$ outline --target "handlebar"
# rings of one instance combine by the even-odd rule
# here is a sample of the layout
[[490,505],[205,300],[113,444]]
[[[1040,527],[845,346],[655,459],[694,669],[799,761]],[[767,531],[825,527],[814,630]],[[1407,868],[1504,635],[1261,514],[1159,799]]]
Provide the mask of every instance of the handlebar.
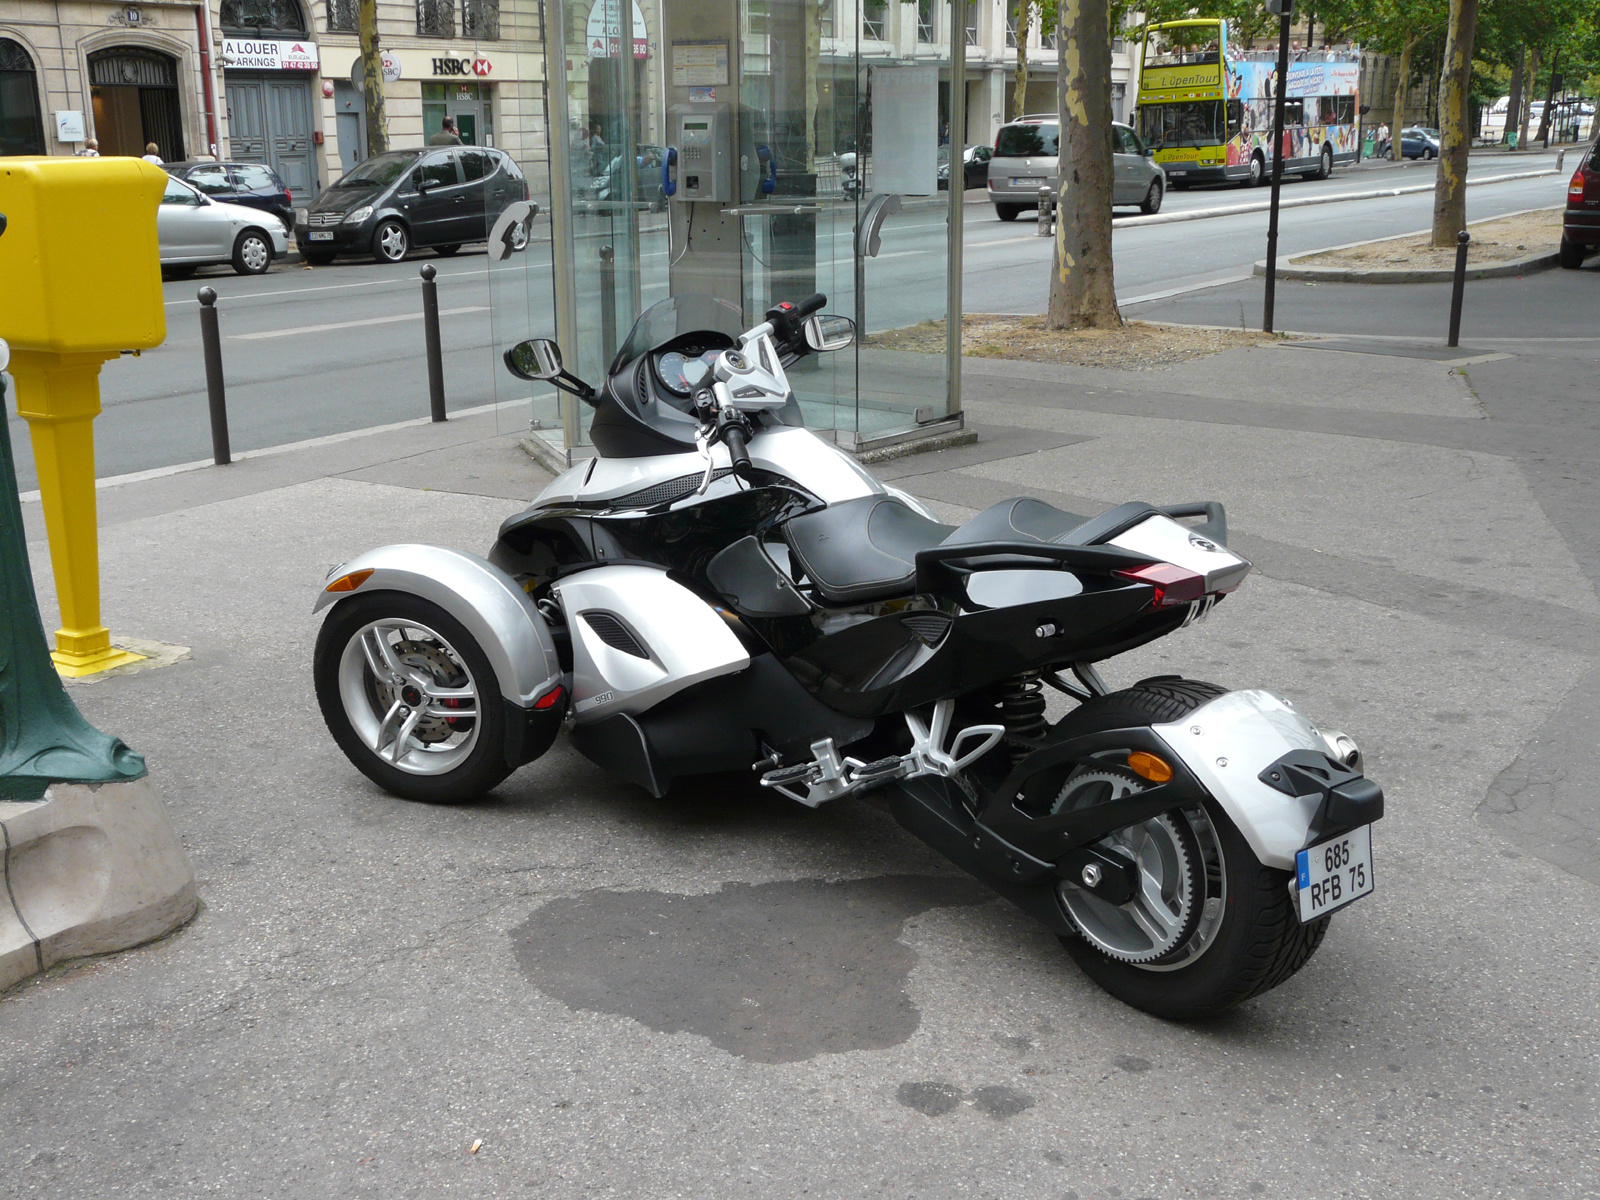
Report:
[[826,294],[816,293],[796,305],[791,315],[798,320],[820,311],[827,303]]
[[748,481],[753,473],[753,464],[748,452],[744,430],[741,424],[736,421],[730,421],[724,428],[724,437],[728,446],[733,469],[736,476]]

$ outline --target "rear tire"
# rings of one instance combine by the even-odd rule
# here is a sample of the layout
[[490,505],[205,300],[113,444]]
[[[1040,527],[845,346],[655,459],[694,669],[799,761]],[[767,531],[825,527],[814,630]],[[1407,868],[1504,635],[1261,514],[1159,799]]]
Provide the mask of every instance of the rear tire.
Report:
[[1140,206],[1141,213],[1153,215],[1159,212],[1163,198],[1163,189],[1160,179],[1152,180],[1152,181],[1144,199]]
[[1587,247],[1580,243],[1575,242],[1563,236],[1559,245],[1559,265],[1565,269],[1578,269],[1582,267],[1587,251]]
[[1016,220],[1023,207],[1019,205],[996,203],[994,207],[999,220],[1008,222]]
[[336,257],[335,253],[325,252],[303,252],[303,259],[314,266],[323,266],[330,265]]
[[1259,187],[1267,182],[1265,161],[1263,155],[1257,153],[1251,157],[1247,187]]
[[[400,592],[382,591],[343,600],[330,611],[318,634],[313,656],[313,677],[318,703],[330,733],[354,766],[385,790],[401,798],[434,803],[458,803],[473,800],[497,786],[511,771],[506,762],[506,711],[495,672],[474,637],[444,609],[426,600]],[[400,686],[377,676],[365,641],[375,633],[384,639],[405,670]],[[431,699],[423,685],[472,694],[470,701]],[[444,716],[401,722],[414,711],[450,705]],[[404,702],[412,708],[393,710]]]
[[1322,150],[1320,168],[1315,178],[1322,179],[1327,179],[1331,176],[1333,169],[1333,151],[1330,145],[1324,145]]
[[243,276],[264,274],[270,267],[273,257],[273,244],[268,235],[259,229],[247,228],[239,234],[234,246],[232,257],[232,266],[236,273]]
[[[1303,967],[1324,939],[1331,917],[1301,925],[1288,890],[1291,873],[1263,866],[1219,804],[1207,800],[1203,810],[1176,809],[1165,816],[1208,841],[1207,922],[1192,936],[1190,957],[1171,955],[1163,965],[1140,966],[1111,957],[1082,936],[1063,937],[1064,946],[1087,975],[1112,995],[1159,1018],[1186,1020],[1212,1016],[1278,986]],[[1226,690],[1213,684],[1176,678],[1149,680],[1126,690],[1088,701],[1057,724],[1051,738],[1065,738],[1093,732],[1176,721]]]
[[454,256],[461,248],[461,244],[447,244],[433,247],[434,252],[441,256],[447,257]]

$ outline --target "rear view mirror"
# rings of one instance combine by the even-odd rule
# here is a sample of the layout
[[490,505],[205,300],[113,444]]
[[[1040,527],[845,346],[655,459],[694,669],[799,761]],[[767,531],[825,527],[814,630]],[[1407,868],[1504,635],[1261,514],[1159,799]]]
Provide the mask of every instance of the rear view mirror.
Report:
[[550,382],[560,378],[564,373],[562,358],[557,343],[550,339],[532,339],[520,343],[505,352],[505,361],[508,368],[513,374],[525,379]]
[[814,352],[829,352],[845,349],[855,341],[855,326],[851,319],[831,314],[818,314],[807,318],[804,325],[804,334],[807,345]]

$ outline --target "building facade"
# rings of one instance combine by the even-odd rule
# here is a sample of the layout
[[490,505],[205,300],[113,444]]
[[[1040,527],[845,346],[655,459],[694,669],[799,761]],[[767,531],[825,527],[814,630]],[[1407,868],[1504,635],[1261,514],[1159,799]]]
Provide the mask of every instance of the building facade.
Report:
[[[356,0],[209,0],[208,4],[149,2],[118,4],[12,0],[0,10],[0,154],[77,154],[94,138],[102,155],[143,154],[152,142],[163,161],[213,157],[271,165],[299,200],[308,199],[367,154],[364,99],[354,79],[359,56]],[[389,145],[420,146],[452,115],[468,143],[499,146],[544,173],[544,62],[539,0],[379,0],[378,15]]]

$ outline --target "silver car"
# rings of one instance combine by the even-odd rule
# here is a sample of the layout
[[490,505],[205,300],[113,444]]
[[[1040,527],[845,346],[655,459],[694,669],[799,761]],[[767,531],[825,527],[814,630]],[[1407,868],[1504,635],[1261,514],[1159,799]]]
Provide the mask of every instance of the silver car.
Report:
[[240,275],[264,274],[273,260],[287,255],[287,236],[280,222],[261,210],[211,199],[183,180],[169,177],[157,215],[160,262],[167,277],[186,277],[201,265],[230,264]]
[[[1011,221],[1024,209],[1037,209],[1039,187],[1059,188],[1058,144],[1059,126],[1056,114],[1028,116],[1000,127],[988,169],[988,195],[1000,220]],[[1132,128],[1116,122],[1112,127],[1114,171],[1113,206],[1138,206],[1143,213],[1156,213],[1160,208],[1166,188],[1166,176]]]

